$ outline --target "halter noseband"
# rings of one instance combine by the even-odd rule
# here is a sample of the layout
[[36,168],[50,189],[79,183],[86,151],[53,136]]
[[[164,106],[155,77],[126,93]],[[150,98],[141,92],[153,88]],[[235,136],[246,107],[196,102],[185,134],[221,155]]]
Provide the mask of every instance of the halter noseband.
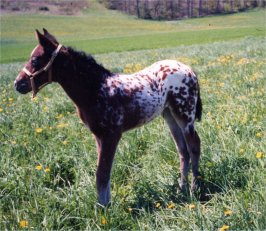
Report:
[[[30,77],[30,81],[32,89],[32,96],[33,98],[36,96],[37,92],[41,90],[42,88],[51,83],[52,83],[52,70],[51,65],[53,64],[54,60],[57,56],[59,52],[63,46],[62,44],[59,44],[55,51],[52,53],[52,57],[51,58],[47,64],[47,65],[42,68],[39,70],[33,73],[32,73],[24,67],[22,70],[25,73]],[[34,78],[42,72],[47,72],[48,70],[48,82],[45,83],[37,88],[34,81]]]

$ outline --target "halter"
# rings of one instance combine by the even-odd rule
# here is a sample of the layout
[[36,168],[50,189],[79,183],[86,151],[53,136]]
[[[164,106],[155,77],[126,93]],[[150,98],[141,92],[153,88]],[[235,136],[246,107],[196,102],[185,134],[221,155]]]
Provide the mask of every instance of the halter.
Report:
[[[52,70],[51,65],[52,65],[60,50],[63,46],[64,45],[59,44],[55,51],[52,53],[52,57],[51,58],[47,64],[47,65],[42,68],[39,70],[32,73],[25,67],[21,70],[25,73],[30,77],[30,81],[32,89],[32,98],[34,98],[38,92],[39,91],[44,87],[49,84],[52,83]],[[34,78],[40,74],[42,72],[47,72],[48,70],[48,82],[45,83],[38,87],[36,87],[36,85],[34,81]]]

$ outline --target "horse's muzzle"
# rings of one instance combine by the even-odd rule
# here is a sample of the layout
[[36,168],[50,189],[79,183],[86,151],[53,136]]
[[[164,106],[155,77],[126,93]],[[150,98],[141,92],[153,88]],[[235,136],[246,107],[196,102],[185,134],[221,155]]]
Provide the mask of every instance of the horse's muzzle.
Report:
[[15,79],[14,84],[14,86],[15,90],[22,94],[25,94],[29,92],[30,90],[28,86],[27,80],[22,80],[16,81]]

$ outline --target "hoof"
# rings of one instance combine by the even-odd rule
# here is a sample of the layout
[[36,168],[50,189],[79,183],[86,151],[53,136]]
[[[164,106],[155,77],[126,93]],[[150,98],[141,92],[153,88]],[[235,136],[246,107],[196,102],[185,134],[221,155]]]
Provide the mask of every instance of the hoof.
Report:
[[188,181],[181,181],[180,179],[179,184],[179,186],[177,190],[178,193],[184,193],[188,191],[189,187],[189,186],[187,182]]
[[202,176],[198,175],[200,176],[194,177],[193,177],[191,185],[191,192],[197,192],[201,191],[202,185],[203,184],[202,180]]
[[103,210],[107,209],[111,206],[111,202],[110,202],[105,205],[98,202],[95,204],[95,208],[98,209]]

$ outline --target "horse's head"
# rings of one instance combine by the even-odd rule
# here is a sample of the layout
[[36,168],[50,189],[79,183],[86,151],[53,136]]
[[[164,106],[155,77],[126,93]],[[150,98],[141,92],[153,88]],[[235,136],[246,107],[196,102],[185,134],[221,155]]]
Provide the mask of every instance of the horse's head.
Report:
[[23,69],[22,69],[14,82],[15,89],[20,93],[25,94],[31,91],[33,92],[33,98],[41,88],[48,84],[52,82],[52,65],[55,58],[58,54],[62,46],[57,41],[54,36],[53,36],[45,29],[43,29],[44,33],[45,34],[41,34],[37,29],[36,32],[36,37],[38,40],[39,44],[34,48],[28,61],[25,65]]

